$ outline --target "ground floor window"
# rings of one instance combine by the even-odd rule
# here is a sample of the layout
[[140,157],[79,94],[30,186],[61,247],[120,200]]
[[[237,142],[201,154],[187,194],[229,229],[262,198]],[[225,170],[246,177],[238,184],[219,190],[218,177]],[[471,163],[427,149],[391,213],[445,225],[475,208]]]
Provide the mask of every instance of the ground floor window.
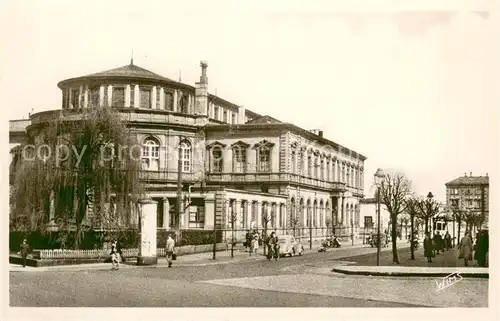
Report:
[[189,228],[202,228],[204,227],[205,215],[205,210],[204,206],[203,206],[197,205],[199,206],[190,206],[189,209]]

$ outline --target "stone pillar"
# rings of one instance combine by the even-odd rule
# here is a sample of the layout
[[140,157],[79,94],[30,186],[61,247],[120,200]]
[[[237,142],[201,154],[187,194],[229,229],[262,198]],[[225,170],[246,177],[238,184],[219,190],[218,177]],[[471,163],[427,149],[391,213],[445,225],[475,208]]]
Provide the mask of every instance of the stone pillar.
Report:
[[125,107],[129,108],[130,107],[131,99],[131,87],[130,85],[126,85],[125,92]]
[[251,200],[247,200],[246,205],[247,205],[246,218],[245,223],[245,227],[246,229],[250,229],[252,226],[252,220],[251,222],[252,214],[252,206],[253,202]]
[[89,90],[88,85],[85,85],[84,94],[84,106],[82,107],[87,108],[88,106]]
[[173,110],[174,112],[178,112],[178,90],[174,90],[173,99]]
[[157,255],[156,251],[157,237],[156,223],[157,207],[157,202],[150,199],[144,199],[139,201],[140,207],[140,218],[141,222],[140,227],[140,238],[139,253],[137,259],[137,265],[153,265],[157,264]]
[[212,198],[207,197],[205,200],[205,220],[204,224],[205,230],[213,230],[214,226],[215,205],[215,200],[213,195],[211,195]]
[[83,91],[83,85],[80,85],[79,90],[78,105],[77,103],[78,107],[78,108],[82,108],[83,107],[82,103]]
[[255,227],[256,229],[262,228],[262,202],[258,201],[255,205],[257,210],[256,212]]
[[163,200],[163,224],[162,228],[165,229],[169,229],[169,225],[170,219],[169,215],[170,211],[170,206],[169,201],[167,197],[164,197]]
[[160,89],[160,103],[159,101],[160,106],[158,108],[162,110],[163,110],[167,109],[165,107],[165,102],[164,97],[165,99],[164,89],[162,86]]
[[139,108],[140,106],[140,94],[139,85],[135,85],[134,88],[134,106],[135,108]]
[[147,106],[152,109],[157,109],[157,90],[156,86],[153,86],[151,93],[151,106]]
[[106,90],[105,86],[100,86],[99,99],[99,106],[102,107],[104,106],[104,102],[105,88]]
[[108,100],[108,106],[111,107],[112,105],[112,89],[113,89],[112,85],[109,85],[107,88],[108,98],[107,96]]

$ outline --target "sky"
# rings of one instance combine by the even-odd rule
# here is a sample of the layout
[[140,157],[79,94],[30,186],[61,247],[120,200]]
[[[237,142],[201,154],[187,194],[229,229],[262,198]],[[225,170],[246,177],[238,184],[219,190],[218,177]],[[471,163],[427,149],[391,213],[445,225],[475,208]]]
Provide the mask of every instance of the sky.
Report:
[[365,193],[370,193],[376,168],[403,172],[411,181],[416,193],[423,196],[431,190],[438,200],[444,201],[445,183],[465,173],[496,178],[498,163],[498,114],[494,89],[498,89],[495,41],[499,36],[495,32],[497,17],[489,1],[419,1],[410,7],[406,1],[353,1],[343,5],[341,1],[240,1],[11,1],[0,15],[8,29],[3,38],[0,66],[0,104],[5,112],[1,116],[10,119],[27,118],[28,113],[60,108],[62,96],[56,85],[61,80],[127,65],[134,51],[134,64],[168,77],[194,86],[200,75],[199,60],[208,60],[209,91],[251,110],[308,129],[322,129],[327,138],[365,155]]

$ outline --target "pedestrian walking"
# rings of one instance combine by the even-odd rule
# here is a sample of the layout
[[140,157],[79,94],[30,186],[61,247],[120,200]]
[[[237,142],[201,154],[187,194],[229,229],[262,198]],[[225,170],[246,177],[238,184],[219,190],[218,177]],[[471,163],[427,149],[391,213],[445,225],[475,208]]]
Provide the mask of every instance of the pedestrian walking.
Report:
[[255,230],[253,234],[252,245],[254,254],[255,252],[256,254],[259,248],[259,233]]
[[446,249],[447,250],[451,249],[452,245],[451,235],[450,235],[448,231],[446,231],[446,233],[444,237],[444,241]]
[[23,239],[23,241],[21,245],[20,246],[20,250],[19,254],[21,255],[23,264],[23,267],[26,267],[27,259],[29,253],[31,253],[31,250],[28,244],[26,239]]
[[466,232],[464,237],[461,240],[459,246],[459,253],[458,258],[464,260],[464,266],[468,266],[468,261],[473,259],[472,258],[472,251],[473,243],[470,232]]
[[489,239],[487,231],[481,230],[483,231],[479,231],[477,241],[476,240],[475,252],[474,256],[477,262],[479,267],[485,267],[486,265],[486,258],[488,251],[489,244]]
[[118,270],[119,268],[120,259],[120,255],[118,252],[117,246],[117,242],[115,241],[114,240],[111,246],[111,250],[110,253],[112,265],[112,270]]
[[430,232],[426,233],[423,243],[424,249],[424,255],[427,259],[428,264],[429,263],[432,263],[432,258],[434,255],[434,248],[433,241],[430,237]]
[[250,230],[248,230],[245,236],[245,251],[247,251],[247,250],[251,252],[251,248],[252,236]]
[[166,257],[168,264],[168,268],[172,267],[172,259],[175,247],[175,242],[172,238],[171,235],[168,235],[168,238],[166,244],[166,250],[165,248],[166,253]]

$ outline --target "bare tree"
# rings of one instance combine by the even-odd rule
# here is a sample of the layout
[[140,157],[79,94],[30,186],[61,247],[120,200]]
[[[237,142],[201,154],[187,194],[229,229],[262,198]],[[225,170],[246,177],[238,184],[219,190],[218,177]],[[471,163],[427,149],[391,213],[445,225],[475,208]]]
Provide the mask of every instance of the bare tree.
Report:
[[391,233],[392,243],[393,263],[399,264],[397,249],[397,231],[396,227],[397,223],[397,216],[405,211],[406,205],[405,201],[411,191],[411,183],[403,173],[387,173],[380,186],[381,203],[384,204],[391,217],[391,225],[392,229]]
[[235,224],[237,221],[238,217],[237,213],[236,213],[233,208],[232,214],[231,212],[229,216],[229,221],[231,225],[231,233],[232,231],[231,240],[231,258],[234,258],[234,248],[235,240],[234,238]]
[[457,243],[458,245],[460,241],[461,229],[462,224],[465,220],[465,212],[462,211],[457,208],[452,208],[452,216],[453,220],[457,223],[458,227]]
[[300,219],[296,217],[292,217],[290,221],[290,227],[292,228],[294,237],[296,237],[296,230],[300,225]]
[[325,220],[325,224],[327,228],[326,235],[328,238],[329,234],[329,229],[331,225],[332,227],[332,222],[330,218],[326,218]]
[[418,202],[419,212],[420,212],[419,217],[424,220],[425,226],[425,233],[427,234],[429,231],[430,223],[431,219],[435,217],[435,215],[439,213],[439,203],[435,200],[431,198],[426,199],[420,198]]
[[420,209],[418,205],[419,199],[416,198],[412,196],[406,199],[406,211],[409,215],[410,219],[411,232],[410,243],[411,256],[411,260],[415,260],[414,249],[414,245],[413,247],[414,242],[415,226],[416,225],[418,231],[419,222],[415,222],[415,218],[418,217],[419,213],[420,213]]
[[263,211],[262,215],[263,231],[263,240],[262,238],[263,246],[263,254],[266,255],[267,250],[265,244],[267,239],[267,235],[268,225],[272,218],[270,214],[268,212],[270,211]]
[[405,231],[405,239],[408,234],[407,235],[408,224],[410,223],[410,219],[409,215],[403,214],[399,216],[399,223],[401,228],[404,227]]

